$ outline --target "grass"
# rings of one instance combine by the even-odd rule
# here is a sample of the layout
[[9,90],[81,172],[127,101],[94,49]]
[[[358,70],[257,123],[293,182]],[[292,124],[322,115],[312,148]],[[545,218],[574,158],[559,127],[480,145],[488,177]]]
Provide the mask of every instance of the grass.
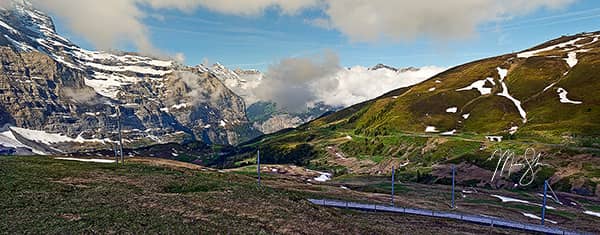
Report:
[[600,212],[600,205],[589,204],[585,204],[585,208],[592,211],[596,212]]
[[[195,170],[167,165],[156,166],[129,162],[121,168],[111,164],[87,163],[71,161],[61,161],[43,157],[0,157],[0,173],[2,177],[0,184],[0,233],[12,234],[17,233],[49,234],[80,233],[160,233],[193,234],[201,233],[256,234],[280,233],[285,234],[307,233],[356,234],[360,233],[377,234],[420,233],[476,233],[489,230],[484,226],[458,223],[454,221],[420,217],[350,211],[319,207],[306,202],[306,198],[346,198],[323,190],[303,190],[300,183],[290,187],[290,182],[266,179],[263,187],[257,187],[254,178],[239,174],[221,173],[211,169]],[[508,233],[513,231],[498,229],[497,233]]]

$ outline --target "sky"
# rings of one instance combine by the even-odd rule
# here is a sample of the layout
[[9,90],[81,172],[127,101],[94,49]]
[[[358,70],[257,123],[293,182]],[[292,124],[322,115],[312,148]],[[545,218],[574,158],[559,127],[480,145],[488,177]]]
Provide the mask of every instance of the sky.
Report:
[[[443,67],[450,67],[478,59],[522,50],[551,39],[564,35],[600,30],[600,2],[592,0],[507,0],[503,1],[479,0],[436,1],[432,0],[411,1],[363,0],[265,0],[245,1],[223,0],[110,0],[104,1],[82,0],[75,4],[67,0],[39,0],[40,7],[47,9],[55,19],[57,30],[78,44],[89,49],[114,49],[164,54],[183,60],[189,65],[218,62],[230,68],[257,69],[264,71],[285,58],[308,56],[326,51],[338,54],[341,66],[348,67],[356,65],[371,66],[381,63],[399,67],[417,67],[433,65]],[[110,28],[88,26],[101,23]],[[106,13],[97,13],[101,7],[106,7]],[[81,14],[73,13],[74,9]]]

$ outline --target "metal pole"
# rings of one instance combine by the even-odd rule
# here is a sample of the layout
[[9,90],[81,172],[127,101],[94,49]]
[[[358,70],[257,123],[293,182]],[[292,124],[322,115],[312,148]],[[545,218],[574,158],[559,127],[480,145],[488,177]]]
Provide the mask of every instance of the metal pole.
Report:
[[260,150],[257,150],[257,176],[258,174],[257,183],[259,187],[261,184],[260,167]]
[[124,164],[123,145],[122,136],[121,118],[121,110],[120,106],[117,106],[118,118],[118,132],[119,142],[120,152],[121,162],[123,166]]
[[452,206],[450,207],[455,208],[455,165],[452,165]]
[[119,159],[117,153],[117,147],[118,147],[116,143],[113,143],[112,145],[114,152],[115,162],[118,166]]
[[391,188],[391,205],[394,206],[394,192],[395,176],[394,178],[395,174],[395,170],[393,165],[392,167],[392,171]]
[[543,201],[542,210],[541,225],[544,225],[545,219],[545,214],[546,206],[547,194],[548,182],[546,179],[544,182],[544,192]]

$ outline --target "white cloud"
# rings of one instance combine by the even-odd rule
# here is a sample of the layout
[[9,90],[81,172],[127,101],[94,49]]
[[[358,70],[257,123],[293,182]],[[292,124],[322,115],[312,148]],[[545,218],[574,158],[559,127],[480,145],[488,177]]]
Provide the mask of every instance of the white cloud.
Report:
[[265,9],[273,7],[278,9],[285,14],[294,14],[305,8],[315,6],[320,3],[320,0],[136,0],[145,3],[156,9],[167,8],[177,9],[183,11],[192,11],[199,7],[204,7],[221,13],[239,15],[255,15],[262,14]]
[[309,57],[287,58],[269,68],[264,77],[259,78],[242,77],[247,80],[243,87],[231,87],[236,93],[244,95],[248,105],[257,101],[271,101],[276,102],[278,106],[292,112],[299,112],[316,103],[322,102],[328,105],[337,107],[341,106],[345,107],[377,97],[392,90],[416,84],[423,81],[446,69],[433,66],[419,68],[418,70],[396,71],[385,69],[372,70],[358,65],[348,69],[340,66],[338,56],[330,51],[326,53]]
[[105,0],[101,1],[93,0],[30,0],[35,6],[57,16],[66,23],[70,30],[77,34],[82,36],[100,49],[111,49],[128,43],[132,43],[141,51],[154,54],[156,50],[150,41],[148,31],[142,20],[146,15],[133,0]]
[[390,40],[394,41],[415,39],[423,36],[441,40],[450,39],[459,39],[469,37],[475,34],[477,26],[483,23],[497,21],[530,13],[535,10],[542,8],[548,8],[555,9],[566,6],[576,0],[454,0],[450,1],[428,0],[421,0],[417,1],[409,0],[390,1],[386,0],[327,0],[328,4],[326,11],[327,18],[321,20],[327,20],[329,24],[319,23],[336,29],[355,41],[363,41]]
[[[150,41],[147,26],[142,23],[145,17],[157,17],[156,14],[149,15],[144,9],[173,9],[189,13],[201,7],[220,13],[241,16],[256,16],[261,14],[267,9],[275,9],[281,14],[294,15],[310,7],[324,12],[324,17],[306,20],[313,25],[339,31],[354,41],[371,41],[386,40],[397,41],[408,40],[420,37],[432,37],[439,40],[454,39],[469,37],[476,33],[477,26],[486,23],[498,21],[527,14],[542,8],[559,9],[577,1],[573,0],[456,0],[449,1],[429,0],[396,0],[392,1],[386,0],[102,0],[30,0],[37,6],[54,14],[66,21],[70,29],[102,49],[117,47],[125,43],[132,43],[140,50],[146,52],[155,52],[156,50]],[[0,0],[0,4],[5,3],[11,0]]]
[[354,104],[375,98],[389,91],[419,83],[445,70],[445,68],[430,66],[420,68],[416,71],[409,70],[402,72],[397,72],[387,69],[369,70],[368,68],[360,66],[355,66],[349,69],[343,69],[331,77],[326,78],[326,80],[333,80],[339,85],[332,89],[324,89],[317,83],[313,84],[313,90],[316,94],[317,100],[333,106],[342,106],[346,107]]
[[0,7],[4,8],[8,8],[12,6],[12,2],[9,0],[0,0]]
[[264,77],[252,93],[260,100],[268,100],[277,102],[279,106],[283,107],[292,112],[298,112],[306,110],[307,104],[317,100],[317,94],[313,91],[316,83],[320,89],[331,90],[338,86],[337,80],[327,79],[333,76],[340,70],[339,59],[337,55],[332,52],[327,52],[322,55],[318,55],[312,58],[308,57],[287,58],[282,60],[277,64],[270,66]]
[[[303,9],[317,4],[320,0],[256,0],[252,1],[226,0],[101,0],[29,0],[37,7],[55,15],[66,22],[70,30],[86,39],[102,50],[118,47],[128,43],[134,44],[138,50],[147,53],[158,53],[157,49],[151,43],[147,26],[143,24],[143,19],[147,17],[160,18],[160,15],[147,13],[142,10],[145,6],[155,9],[174,9],[185,12],[192,12],[198,8],[203,7],[221,13],[246,16],[260,14],[269,8],[277,8],[282,14],[294,14]],[[0,0],[0,7],[8,5],[11,0]]]
[[180,52],[178,53],[176,53],[173,57],[174,60],[180,63],[184,63],[186,59],[185,54]]

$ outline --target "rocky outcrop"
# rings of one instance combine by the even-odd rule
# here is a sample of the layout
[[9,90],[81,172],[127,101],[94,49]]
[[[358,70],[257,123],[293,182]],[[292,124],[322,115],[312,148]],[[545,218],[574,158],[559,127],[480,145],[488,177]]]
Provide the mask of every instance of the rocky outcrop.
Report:
[[208,143],[235,144],[257,135],[246,118],[244,101],[229,89],[208,69],[184,66],[174,61],[161,59],[130,53],[89,51],[79,47],[56,33],[51,18],[24,2],[10,9],[0,10],[0,31],[3,35],[0,39],[0,123],[31,130],[40,130],[46,133],[60,135],[82,141],[71,143],[65,142],[53,143],[53,148],[62,151],[69,151],[110,146],[110,140],[116,140],[118,117],[117,113],[120,108],[125,143],[131,147],[166,142],[178,142],[194,139]]

